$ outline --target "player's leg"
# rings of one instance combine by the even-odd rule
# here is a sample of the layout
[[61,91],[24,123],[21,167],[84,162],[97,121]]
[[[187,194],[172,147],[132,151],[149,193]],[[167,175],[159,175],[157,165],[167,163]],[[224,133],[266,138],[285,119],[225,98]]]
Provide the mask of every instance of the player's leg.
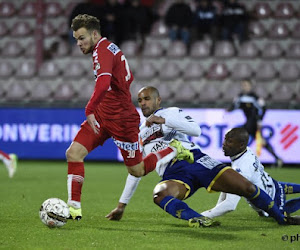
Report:
[[300,198],[296,198],[294,199],[293,199],[286,201],[285,206],[285,210],[287,214],[290,214],[295,212],[299,210],[300,208]]
[[93,132],[91,128],[86,121],[84,122],[70,146],[66,152],[66,156],[68,164],[68,177],[67,181],[68,195],[68,201],[67,203],[70,207],[70,213],[72,218],[77,220],[81,219],[82,215],[81,210],[81,198],[82,188],[84,180],[85,174],[84,163],[84,159],[90,151],[91,151],[101,143],[100,137],[104,132],[100,132],[98,136]]
[[186,184],[182,182],[174,180],[167,180],[157,184],[153,192],[153,199],[155,204],[171,215],[176,218],[185,220],[189,220],[189,225],[192,227],[197,227],[201,226],[204,227],[208,227],[219,224],[218,223],[209,218],[203,216],[194,210],[189,207],[183,200],[187,197],[190,191],[190,187]]
[[136,165],[127,167],[130,174],[134,176],[139,177],[146,175],[150,172],[154,170],[158,165],[163,164],[170,162],[173,158],[177,158],[179,160],[185,160],[189,162],[190,163],[194,162],[194,158],[193,153],[186,149],[182,146],[181,142],[177,141],[178,140],[173,140],[168,147],[159,151],[151,153],[145,157],[142,161],[137,164]]
[[5,165],[8,172],[9,177],[12,178],[14,175],[16,171],[17,167],[17,156],[14,154],[8,154],[0,150],[0,159],[2,160]]
[[270,197],[265,192],[255,185],[253,184],[241,175],[232,169],[228,169],[222,173],[215,181],[215,182],[212,186],[212,190],[235,194],[242,196],[246,198],[257,207],[265,211],[271,215],[279,224],[286,224],[286,221],[282,211],[278,207]]
[[283,186],[285,194],[289,194],[300,193],[300,184],[293,183],[283,182],[278,182]]

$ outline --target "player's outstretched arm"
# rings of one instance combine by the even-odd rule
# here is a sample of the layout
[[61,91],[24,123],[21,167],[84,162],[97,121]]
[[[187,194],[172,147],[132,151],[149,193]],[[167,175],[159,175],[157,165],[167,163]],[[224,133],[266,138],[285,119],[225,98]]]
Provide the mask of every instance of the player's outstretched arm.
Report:
[[201,213],[202,215],[207,217],[212,218],[223,215],[226,213],[230,212],[235,210],[241,197],[237,195],[225,193],[224,193],[223,192],[219,195],[222,196],[222,201],[220,201],[220,197],[216,206],[213,208],[209,210],[205,211]]
[[129,174],[128,174],[125,186],[124,188],[118,204],[116,208],[111,211],[106,217],[107,218],[110,220],[120,220],[122,217],[126,206],[129,202],[135,191],[141,179],[140,177],[135,177]]

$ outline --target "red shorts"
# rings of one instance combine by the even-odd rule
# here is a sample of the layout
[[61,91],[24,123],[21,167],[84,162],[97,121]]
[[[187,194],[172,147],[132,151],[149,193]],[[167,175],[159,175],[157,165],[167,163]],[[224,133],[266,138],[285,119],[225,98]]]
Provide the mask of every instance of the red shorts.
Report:
[[112,138],[120,150],[124,160],[125,165],[130,167],[136,165],[142,161],[142,155],[141,148],[139,144],[138,136],[139,132],[139,119],[125,120],[122,119],[118,120],[106,120],[102,121],[96,118],[100,125],[100,132],[97,134],[95,134],[90,125],[85,120],[81,125],[81,127],[76,136],[74,140],[82,145],[90,152],[97,147],[105,142],[108,138]]

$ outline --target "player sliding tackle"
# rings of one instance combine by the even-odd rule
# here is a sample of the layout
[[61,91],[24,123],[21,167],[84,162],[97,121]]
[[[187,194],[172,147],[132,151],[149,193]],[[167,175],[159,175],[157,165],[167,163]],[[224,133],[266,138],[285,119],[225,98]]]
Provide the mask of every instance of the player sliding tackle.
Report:
[[[293,199],[286,201],[286,194],[300,193],[300,184],[275,181],[268,173],[264,171],[264,167],[259,160],[247,146],[249,139],[249,134],[245,128],[234,128],[225,134],[225,140],[223,143],[223,149],[225,156],[229,156],[232,162],[232,168],[238,172],[250,181],[256,184],[260,189],[265,191],[274,201],[283,213],[285,212],[289,214],[293,213],[300,209],[300,198]],[[235,210],[241,197],[233,194],[228,194],[221,192],[216,206],[213,208],[202,213],[204,215],[213,218]],[[269,216],[265,212],[258,209],[251,204],[249,200],[249,204],[258,212],[260,216]]]
[[[143,150],[144,156],[163,148],[167,147],[169,142],[174,138],[180,141],[184,147],[190,149],[194,156],[194,163],[189,163],[186,161],[173,160],[168,163],[163,163],[157,162],[156,171],[163,179],[154,187],[153,197],[154,203],[173,216],[180,219],[188,220],[191,227],[207,227],[215,224],[213,220],[204,216],[192,209],[183,201],[194,194],[200,187],[205,187],[208,192],[213,191],[221,191],[238,195],[243,196],[249,200],[257,207],[269,213],[280,224],[292,224],[296,223],[290,218],[285,217],[271,198],[265,192],[238,173],[231,168],[214,159],[202,152],[198,146],[188,140],[188,136],[199,136],[201,131],[198,124],[188,115],[178,108],[168,108],[164,109],[160,107],[161,100],[158,90],[153,87],[145,87],[140,90],[138,94],[138,102],[143,114],[147,119],[142,125],[140,129],[140,135],[143,145]],[[126,205],[130,200],[138,184],[140,179],[130,175],[128,175],[125,187],[121,196],[118,206],[109,213],[106,217],[111,220],[120,220],[124,212]]]

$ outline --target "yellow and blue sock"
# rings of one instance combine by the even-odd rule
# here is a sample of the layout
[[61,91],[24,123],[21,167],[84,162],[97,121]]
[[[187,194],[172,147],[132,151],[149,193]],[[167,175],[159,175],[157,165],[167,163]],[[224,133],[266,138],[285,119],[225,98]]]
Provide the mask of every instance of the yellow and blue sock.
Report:
[[300,184],[291,183],[285,182],[279,182],[284,188],[285,194],[287,194],[300,193]]
[[256,207],[261,209],[267,212],[271,217],[275,218],[278,223],[281,224],[286,224],[286,222],[283,213],[275,203],[270,197],[270,196],[265,193],[265,192],[255,185],[256,189],[254,193],[249,197],[247,197]]
[[202,215],[193,210],[184,202],[172,196],[167,196],[160,202],[159,206],[168,213],[177,218],[185,220],[188,220],[195,217],[201,217]]

